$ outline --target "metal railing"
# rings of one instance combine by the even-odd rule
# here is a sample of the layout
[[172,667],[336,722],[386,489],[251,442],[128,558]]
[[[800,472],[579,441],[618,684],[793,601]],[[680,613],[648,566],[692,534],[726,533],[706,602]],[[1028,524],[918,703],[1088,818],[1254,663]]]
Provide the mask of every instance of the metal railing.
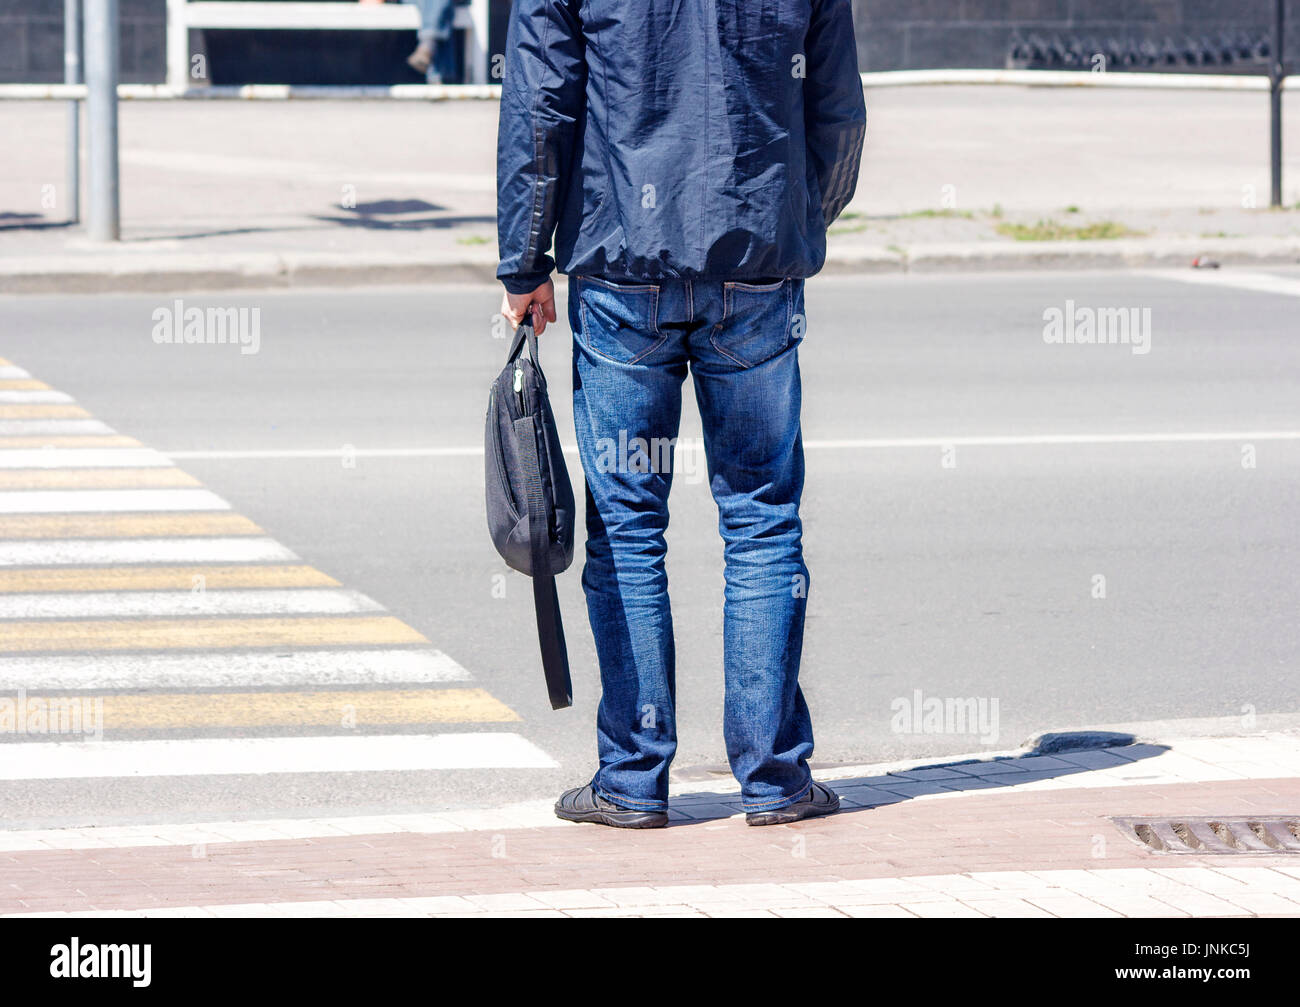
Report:
[[[415,30],[421,25],[419,11],[412,4],[379,4],[303,2],[257,2],[249,0],[167,0],[167,83],[174,90],[185,91],[191,83],[190,68],[189,30],[194,29],[283,30],[288,29],[336,30]],[[465,35],[464,60],[469,84],[486,84],[489,78],[488,37],[488,0],[471,0],[468,6],[457,6],[454,27],[463,30]]]

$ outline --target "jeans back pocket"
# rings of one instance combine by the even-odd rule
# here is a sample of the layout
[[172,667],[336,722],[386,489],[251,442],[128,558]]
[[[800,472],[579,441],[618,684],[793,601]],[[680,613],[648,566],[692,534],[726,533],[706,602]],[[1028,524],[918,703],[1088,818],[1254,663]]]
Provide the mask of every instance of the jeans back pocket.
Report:
[[713,346],[720,353],[742,367],[753,367],[779,354],[802,334],[802,326],[796,331],[796,302],[802,303],[802,281],[787,279],[766,283],[731,281],[723,283],[723,315],[710,337]]
[[579,339],[592,353],[617,363],[634,364],[642,360],[665,342],[667,336],[658,332],[658,312],[659,286],[652,284],[631,284],[617,283],[600,278],[583,276],[576,278],[580,323]]

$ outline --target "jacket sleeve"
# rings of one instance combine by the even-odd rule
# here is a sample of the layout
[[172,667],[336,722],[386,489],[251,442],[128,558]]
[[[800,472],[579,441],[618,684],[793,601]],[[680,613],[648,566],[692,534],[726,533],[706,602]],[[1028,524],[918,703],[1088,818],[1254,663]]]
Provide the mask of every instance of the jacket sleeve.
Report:
[[510,293],[528,293],[547,279],[555,265],[550,249],[560,201],[573,167],[574,135],[585,104],[586,66],[584,42],[577,12],[580,0],[515,0],[509,22],[499,118],[497,162],[499,267],[497,275]]
[[813,0],[811,17],[805,42],[806,70],[804,85],[805,130],[809,160],[815,171],[821,195],[824,221],[827,227],[836,219],[853,196],[856,187],[866,127],[866,113],[861,79],[859,75],[851,0]]

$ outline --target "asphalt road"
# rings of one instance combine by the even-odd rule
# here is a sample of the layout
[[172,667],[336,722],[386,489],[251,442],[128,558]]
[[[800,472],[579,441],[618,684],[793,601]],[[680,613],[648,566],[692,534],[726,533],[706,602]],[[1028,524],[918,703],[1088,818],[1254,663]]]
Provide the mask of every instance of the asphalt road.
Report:
[[[808,472],[805,509],[807,559],[813,575],[802,681],[812,708],[821,765],[1011,748],[1036,731],[1171,719],[1299,714],[1300,566],[1300,274],[1275,269],[1276,291],[1134,273],[946,275],[813,280],[803,361]],[[230,346],[157,345],[150,336],[160,296],[0,298],[0,354],[76,400],[98,419],[164,453],[313,566],[380,603],[469,671],[479,686],[523,718],[508,726],[559,764],[556,768],[0,781],[2,825],[171,820],[484,806],[549,795],[590,775],[598,679],[576,569],[561,579],[577,703],[568,711],[550,712],[537,668],[528,583],[500,563],[484,531],[481,442],[485,389],[505,350],[492,331],[495,289],[460,287],[189,295],[184,304],[260,307],[261,351],[247,356]],[[721,545],[705,480],[678,474],[668,554],[679,657],[680,773],[697,778],[725,765],[721,736]],[[1076,306],[1150,308],[1151,349],[1045,343],[1044,311]],[[915,696],[996,701],[995,731],[900,733],[890,719]],[[569,333],[562,323],[543,336],[543,360],[569,441]],[[211,727],[162,723],[113,738],[230,736]],[[241,735],[320,734],[319,728],[241,728]],[[690,397],[682,436],[699,436]],[[430,731],[419,724],[382,728],[387,733]]]

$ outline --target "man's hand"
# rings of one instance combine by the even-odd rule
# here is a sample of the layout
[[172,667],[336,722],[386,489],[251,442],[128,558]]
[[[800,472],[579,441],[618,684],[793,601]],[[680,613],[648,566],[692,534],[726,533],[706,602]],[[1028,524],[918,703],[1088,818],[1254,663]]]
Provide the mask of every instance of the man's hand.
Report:
[[503,298],[501,313],[509,322],[512,327],[516,328],[521,324],[526,311],[532,311],[534,329],[538,335],[542,334],[547,323],[556,321],[557,317],[554,296],[554,286],[552,281],[548,280],[528,294],[513,294],[506,292]]

